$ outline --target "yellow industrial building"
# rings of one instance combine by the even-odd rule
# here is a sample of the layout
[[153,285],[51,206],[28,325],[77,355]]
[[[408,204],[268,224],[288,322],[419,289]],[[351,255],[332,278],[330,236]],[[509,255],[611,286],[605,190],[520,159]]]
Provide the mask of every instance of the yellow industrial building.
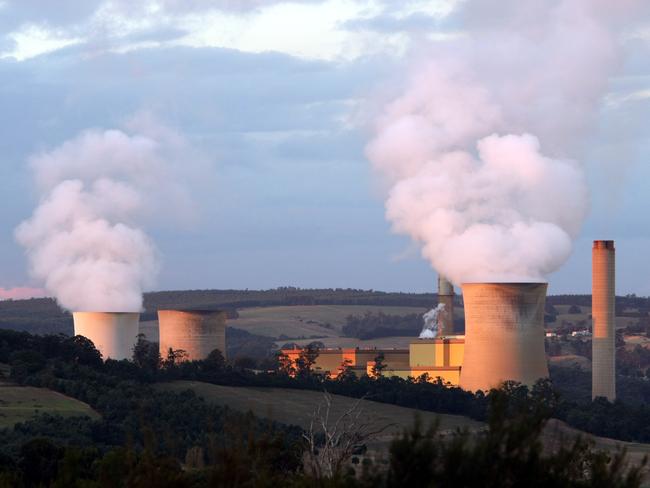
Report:
[[[425,374],[432,380],[440,378],[446,383],[457,386],[459,383],[465,343],[464,336],[449,336],[433,339],[417,339],[410,343],[409,349],[399,349],[328,348],[320,350],[313,366],[313,371],[322,374],[335,378],[347,367],[358,376],[366,374],[372,376],[372,371],[377,357],[383,354],[383,376],[397,376],[405,379],[409,377],[417,378]],[[296,348],[281,350],[294,364],[299,357],[302,349]]]

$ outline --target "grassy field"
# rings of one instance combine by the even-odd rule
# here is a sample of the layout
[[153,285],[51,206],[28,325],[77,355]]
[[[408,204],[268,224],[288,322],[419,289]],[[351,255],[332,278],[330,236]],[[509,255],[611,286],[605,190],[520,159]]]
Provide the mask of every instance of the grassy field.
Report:
[[[227,406],[235,410],[252,412],[259,417],[268,418],[284,423],[308,428],[316,406],[323,402],[323,394],[315,391],[272,388],[233,387],[186,381],[161,384],[160,388],[176,391],[191,389],[208,401]],[[365,400],[361,400],[361,405],[368,418],[378,425],[393,425],[371,444],[375,448],[385,448],[394,436],[405,428],[412,426],[415,415],[419,415],[425,427],[435,421],[440,422],[440,431],[449,432],[459,428],[467,428],[475,431],[483,428],[484,424],[462,416],[439,414]],[[632,462],[639,463],[645,455],[650,455],[650,444],[630,443],[592,436],[576,430],[557,420],[551,419],[545,429],[543,439],[546,446],[557,447],[557,443],[566,441],[577,435],[582,435],[591,438],[598,449],[614,452],[620,447],[626,448]],[[332,411],[329,418],[336,419],[358,400],[351,398],[332,394]]]
[[[354,305],[317,305],[313,306],[289,306],[249,308],[239,310],[239,319],[229,321],[229,325],[246,330],[252,333],[275,337],[283,335],[293,338],[310,336],[315,335],[333,337],[339,336],[341,328],[349,315],[362,315],[368,312],[381,312],[392,315],[406,315],[415,313],[422,314],[426,312],[425,308],[405,307],[390,307]],[[331,329],[325,326],[330,323]]]
[[54,391],[43,388],[26,387],[3,384],[0,388],[0,428],[11,427],[18,422],[28,420],[42,413],[58,414],[64,416],[89,416],[97,419],[99,415],[84,403]]
[[[314,305],[312,306],[284,306],[245,308],[239,310],[239,318],[228,320],[228,326],[248,331],[250,333],[273,337],[285,336],[292,339],[304,337],[309,339],[313,336],[338,338],[341,334],[341,328],[345,323],[346,317],[350,315],[362,315],[368,312],[381,312],[392,315],[422,314],[426,312],[426,308],[355,305]],[[158,324],[156,320],[141,322],[139,331],[146,335],[148,339],[154,341],[158,341]]]
[[[392,337],[386,337],[363,340],[345,337],[329,337],[316,340],[324,343],[326,348],[351,348],[355,347],[366,348],[387,348],[408,349],[410,343],[417,338],[414,336],[396,336]],[[288,342],[293,342],[299,345],[306,345],[316,339],[300,339],[302,340],[278,341],[275,343],[280,347]]]
[[[308,428],[315,408],[323,402],[323,393],[314,391],[272,388],[232,387],[189,381],[177,381],[161,385],[162,388],[177,391],[191,389],[206,400],[241,411],[252,411],[255,415],[287,424],[297,425],[303,428]],[[425,426],[439,420],[441,430],[448,431],[464,427],[471,429],[481,428],[484,424],[465,417],[429,412],[366,400],[360,400],[365,418],[377,426],[390,426],[376,442],[380,444],[386,443],[405,428],[412,426],[416,414],[420,416]],[[352,406],[357,400],[353,398],[332,394],[332,408],[329,419],[335,420]]]

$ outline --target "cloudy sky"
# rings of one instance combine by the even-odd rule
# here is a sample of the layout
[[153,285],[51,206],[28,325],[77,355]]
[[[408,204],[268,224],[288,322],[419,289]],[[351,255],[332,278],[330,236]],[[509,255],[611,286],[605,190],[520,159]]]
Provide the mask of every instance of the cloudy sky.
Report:
[[[14,229],[31,214],[39,199],[28,164],[30,156],[54,149],[86,129],[125,128],[134,118],[149,118],[181,135],[191,148],[186,154],[196,218],[185,224],[165,222],[166,212],[147,227],[161,255],[162,267],[155,289],[310,287],[346,287],[384,290],[423,291],[434,288],[435,273],[407,237],[394,235],[384,216],[384,189],[364,155],[375,107],[397,84],[422,47],[463,35],[464,26],[456,14],[459,2],[448,0],[317,0],[294,2],[251,0],[157,0],[133,2],[125,0],[0,0],[0,189],[3,197],[0,212],[0,288],[43,285],[30,276],[24,250],[15,242]],[[591,210],[568,262],[549,278],[552,292],[584,293],[590,290],[590,256],[592,239],[617,240],[618,293],[650,294],[650,68],[650,21],[635,24],[623,36],[626,58],[617,75],[611,78],[594,127],[581,152],[591,192]],[[203,173],[195,175],[198,160]]]

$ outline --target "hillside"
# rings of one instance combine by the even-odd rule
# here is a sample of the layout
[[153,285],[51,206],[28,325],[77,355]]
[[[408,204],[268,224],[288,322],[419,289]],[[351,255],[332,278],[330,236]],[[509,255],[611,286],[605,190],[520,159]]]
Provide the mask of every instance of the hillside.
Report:
[[0,428],[13,427],[16,423],[26,421],[44,413],[60,415],[65,417],[80,416],[86,416],[96,419],[100,416],[87,404],[57,392],[44,388],[38,388],[26,386],[17,386],[0,383]]
[[[210,402],[242,411],[251,411],[258,417],[271,419],[285,424],[294,425],[307,429],[316,408],[324,403],[323,392],[305,390],[277,388],[233,387],[190,381],[176,381],[171,383],[160,384],[160,388],[172,391],[179,392],[189,389]],[[391,425],[376,442],[380,444],[387,444],[397,434],[412,425],[417,414],[426,426],[438,421],[441,430],[449,432],[459,428],[467,428],[471,430],[481,429],[485,424],[462,416],[435,413],[362,399],[360,403],[365,419],[371,421],[373,425],[382,427]],[[330,419],[334,421],[353,406],[358,399],[339,395],[331,395],[332,401]]]
[[[308,428],[315,409],[319,404],[323,404],[323,393],[314,391],[280,388],[265,388],[225,386],[193,381],[176,381],[169,383],[159,384],[159,388],[169,391],[180,392],[189,389],[209,402],[241,411],[250,411],[258,417],[271,419],[286,424],[298,425],[303,428]],[[449,433],[459,428],[466,428],[472,431],[482,430],[486,425],[465,416],[441,414],[366,400],[362,400],[360,404],[366,418],[370,418],[375,425],[382,425],[394,424],[374,443],[376,448],[385,448],[395,435],[412,426],[416,415],[420,418],[425,426],[437,421],[441,431]],[[578,436],[586,437],[592,440],[598,449],[614,453],[621,447],[625,448],[633,462],[640,463],[645,455],[650,455],[650,444],[626,442],[590,435],[570,427],[558,420],[551,418],[544,431],[543,440],[546,448],[553,449]],[[338,395],[331,395],[332,401],[331,419],[336,419],[352,406],[357,400],[349,397]]]

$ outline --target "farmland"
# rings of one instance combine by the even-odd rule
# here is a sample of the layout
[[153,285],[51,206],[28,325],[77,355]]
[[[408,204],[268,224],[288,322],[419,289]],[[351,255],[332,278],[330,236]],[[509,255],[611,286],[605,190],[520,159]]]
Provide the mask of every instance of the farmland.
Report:
[[17,386],[0,384],[0,428],[11,427],[16,423],[28,420],[42,413],[56,414],[68,417],[73,416],[88,416],[92,418],[98,418],[98,414],[91,409],[87,404],[48,389],[25,386]]
[[[178,381],[164,384],[160,387],[177,392],[190,389],[208,401],[227,406],[235,410],[251,411],[257,416],[288,424],[298,425],[303,428],[308,428],[315,409],[324,402],[323,393],[315,391],[291,389],[271,388],[235,387],[188,381]],[[463,416],[440,414],[361,399],[360,404],[366,419],[376,426],[390,426],[379,441],[387,442],[404,429],[412,425],[417,414],[425,426],[440,421],[439,428],[443,431],[451,431],[458,428],[479,429],[483,424]],[[357,399],[338,395],[332,395],[332,407],[329,418],[333,421],[353,406]]]

